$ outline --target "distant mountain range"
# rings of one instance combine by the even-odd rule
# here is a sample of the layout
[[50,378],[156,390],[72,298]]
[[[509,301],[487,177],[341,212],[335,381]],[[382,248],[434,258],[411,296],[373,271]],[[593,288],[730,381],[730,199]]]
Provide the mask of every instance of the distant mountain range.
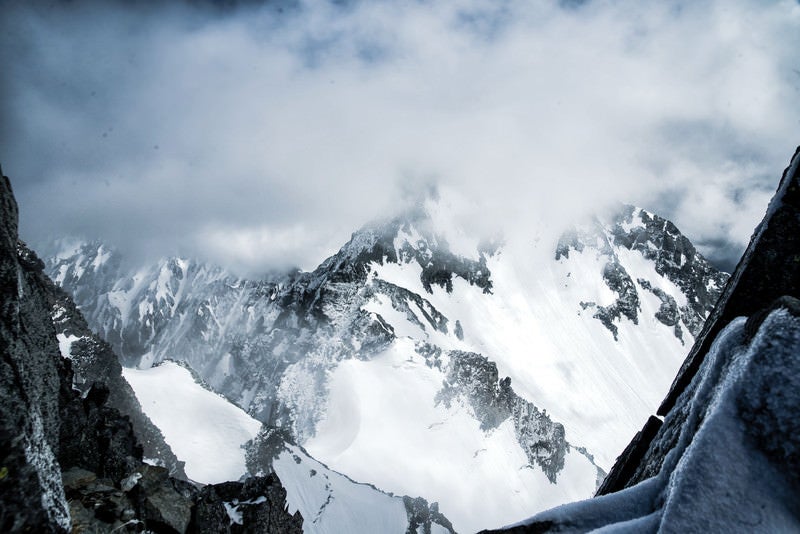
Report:
[[550,244],[533,238],[524,248],[476,240],[455,226],[442,225],[442,204],[432,201],[403,216],[358,230],[342,249],[315,269],[259,281],[241,279],[221,269],[178,258],[131,270],[107,244],[74,242],[44,262],[17,237],[17,206],[7,177],[0,184],[0,455],[0,530],[49,532],[145,530],[153,532],[273,533],[367,531],[442,534],[508,524],[546,508],[597,493],[598,497],[548,509],[497,532],[653,532],[662,531],[791,532],[798,531],[800,367],[800,148],[731,279],[712,268],[670,222],[630,205],[567,230]]
[[713,268],[672,223],[642,209],[622,205],[610,216],[594,217],[565,231],[556,244],[531,239],[526,249],[507,247],[501,240],[480,241],[450,222],[442,199],[425,203],[400,217],[361,228],[338,252],[313,270],[262,280],[241,279],[221,268],[182,258],[166,258],[154,264],[129,268],[109,244],[65,240],[46,262],[48,274],[73,297],[93,329],[111,344],[124,365],[145,368],[167,359],[185,362],[203,382],[266,425],[250,446],[251,472],[280,471],[279,451],[299,446],[334,470],[388,492],[422,496],[438,503],[457,531],[469,531],[504,524],[538,510],[592,495],[614,459],[660,400],[725,284],[727,276]]

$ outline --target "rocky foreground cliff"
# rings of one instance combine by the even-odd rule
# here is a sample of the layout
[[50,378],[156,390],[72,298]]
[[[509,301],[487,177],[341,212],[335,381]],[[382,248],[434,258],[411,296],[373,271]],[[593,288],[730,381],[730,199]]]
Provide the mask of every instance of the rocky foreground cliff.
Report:
[[[286,512],[286,492],[275,475],[200,487],[181,478],[181,467],[157,431],[138,408],[138,404],[120,374],[119,364],[109,346],[90,333],[71,300],[43,274],[44,264],[18,238],[18,210],[7,176],[0,180],[0,410],[0,532],[74,532],[147,531],[161,533],[204,532],[301,532],[303,518]],[[136,430],[145,439],[144,447],[137,437]],[[146,450],[151,463],[143,462]]]

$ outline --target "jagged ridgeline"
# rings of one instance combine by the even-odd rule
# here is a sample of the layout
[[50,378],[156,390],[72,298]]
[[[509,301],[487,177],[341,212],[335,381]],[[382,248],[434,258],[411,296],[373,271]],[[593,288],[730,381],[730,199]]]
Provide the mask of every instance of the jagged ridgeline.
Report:
[[[610,226],[597,219],[592,224],[566,232],[559,241],[555,258],[569,257],[570,250],[583,251],[586,246],[594,247],[607,259],[602,271],[604,283],[618,296],[611,305],[599,305],[594,302],[581,302],[581,308],[595,310],[594,316],[617,338],[618,333],[616,324],[623,315],[636,325],[641,308],[639,295],[641,290],[652,293],[661,303],[654,317],[666,326],[674,328],[674,335],[682,342],[684,328],[694,337],[698,335],[709,312],[715,304],[728,277],[711,266],[672,222],[632,206],[623,206]],[[635,284],[630,272],[621,264],[619,252],[635,251],[651,262],[657,274],[667,279],[680,289],[685,301],[679,305],[674,297],[645,278],[638,277]]]
[[[91,333],[70,299],[45,276],[43,262],[17,238],[18,213],[8,177],[0,178],[0,347],[3,356],[0,365],[0,526],[1,532],[109,532],[116,531],[187,532],[302,532],[302,517],[286,513],[286,492],[274,475],[200,488],[182,478],[182,468],[153,424],[144,416],[128,384],[121,378],[118,360],[107,345]],[[235,511],[238,523],[232,520],[231,510]],[[146,450],[151,463],[143,462]],[[60,352],[68,346],[66,359]]]
[[[646,419],[674,375],[726,281],[670,222],[633,206],[619,206],[615,213],[576,226],[547,248],[536,240],[516,257],[499,241],[473,240],[448,219],[444,202],[431,201],[395,219],[363,227],[336,253],[313,270],[257,280],[239,278],[221,268],[184,258],[166,258],[152,265],[128,266],[109,244],[64,241],[47,259],[47,271],[56,283],[72,294],[90,323],[115,349],[125,365],[143,368],[167,359],[184,361],[208,385],[266,425],[250,447],[250,473],[276,471],[286,485],[292,474],[286,461],[302,447],[309,466],[318,460],[333,470],[395,494],[419,495],[436,504],[460,532],[481,529],[523,516],[532,502],[541,509],[592,494],[619,451]],[[312,515],[319,515],[324,498]]]
[[593,499],[546,511],[520,523],[495,532],[537,533],[554,532],[754,532],[800,532],[800,475],[800,285],[800,152],[798,148],[745,252],[658,410],[663,419],[653,415],[621,454]]

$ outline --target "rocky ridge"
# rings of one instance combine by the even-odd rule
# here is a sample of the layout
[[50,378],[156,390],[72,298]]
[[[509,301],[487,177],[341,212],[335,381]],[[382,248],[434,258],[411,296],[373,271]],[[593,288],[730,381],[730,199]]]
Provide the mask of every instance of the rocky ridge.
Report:
[[[480,354],[457,351],[450,351],[447,378],[436,399],[448,406],[454,402],[460,401],[468,403],[474,412],[484,432],[496,429],[502,422],[510,418],[513,424],[516,437],[527,457],[529,466],[539,466],[552,483],[557,483],[558,473],[564,468],[565,456],[571,445],[566,441],[564,426],[554,421],[545,412],[516,394],[511,385],[511,379],[507,377],[500,380],[496,364]],[[596,465],[598,480],[606,476],[604,471]],[[584,451],[578,451],[585,455],[593,462],[593,458]]]
[[[571,250],[582,251],[587,248],[593,248],[606,258],[603,274],[604,283],[618,296],[612,305],[599,306],[592,302],[581,302],[582,307],[596,309],[594,316],[617,338],[616,322],[623,316],[637,324],[640,310],[640,299],[634,279],[640,288],[656,295],[663,303],[655,318],[667,326],[674,327],[674,335],[683,342],[683,327],[693,336],[699,335],[706,316],[714,306],[728,278],[728,274],[717,271],[695,248],[673,223],[647,211],[624,204],[607,220],[597,217],[592,221],[566,232],[559,241],[554,259],[568,258]],[[656,272],[678,286],[686,298],[686,303],[679,307],[674,298],[644,279],[634,277],[621,265],[619,255],[620,250],[635,251],[652,262]]]
[[[111,387],[118,387],[119,364],[106,345],[85,331],[85,324],[67,297],[55,289],[43,272],[44,264],[17,237],[18,212],[8,178],[3,175],[0,187],[0,344],[3,359],[0,368],[0,426],[2,439],[0,477],[0,529],[6,532],[26,531],[47,532],[103,532],[112,530],[166,532],[302,532],[302,517],[289,515],[285,508],[285,492],[275,476],[200,488],[184,480],[171,477],[167,468],[146,464],[130,418],[113,406]],[[239,521],[226,510],[226,499],[247,503]],[[69,348],[70,360],[61,356],[58,334],[74,340]],[[134,409],[128,390],[116,391],[117,401]],[[152,432],[149,445],[156,451],[164,443]],[[139,425],[146,425],[145,418],[140,414]],[[73,372],[73,360],[80,372]],[[166,449],[158,453],[167,458]]]

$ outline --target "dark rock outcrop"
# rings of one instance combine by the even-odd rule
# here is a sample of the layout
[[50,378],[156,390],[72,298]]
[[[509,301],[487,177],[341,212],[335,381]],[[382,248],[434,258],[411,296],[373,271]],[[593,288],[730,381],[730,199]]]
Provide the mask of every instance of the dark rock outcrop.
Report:
[[60,443],[60,392],[70,390],[71,383],[62,381],[70,370],[59,354],[52,323],[47,312],[46,297],[36,282],[44,266],[32,257],[18,257],[18,212],[8,179],[3,176],[0,180],[0,307],[0,351],[3,357],[0,372],[0,426],[2,441],[0,452],[0,469],[4,470],[0,482],[3,505],[0,509],[0,531],[64,532],[69,528],[69,512],[61,481],[60,468],[57,460]]
[[[566,440],[564,426],[552,420],[545,411],[539,409],[532,403],[518,396],[511,386],[511,379],[507,377],[500,379],[496,364],[480,354],[460,351],[450,351],[447,378],[435,400],[449,407],[452,403],[461,401],[469,405],[484,431],[491,431],[510,418],[513,424],[516,438],[527,457],[529,467],[539,466],[552,483],[556,483],[558,475],[564,466],[566,455],[571,446]],[[575,448],[593,463],[593,458],[581,449]],[[598,467],[598,477],[606,474]]]
[[405,534],[418,534],[421,532],[425,534],[430,534],[432,529],[432,525],[436,524],[445,529],[452,534],[455,532],[450,521],[443,515],[439,511],[438,503],[435,502],[430,504],[422,497],[412,498],[404,495],[403,500],[408,517],[408,527]]
[[[204,487],[200,492],[192,519],[191,531],[201,533],[229,532],[233,534],[254,534],[278,532],[302,532],[302,520],[298,512],[293,517],[285,511],[286,492],[275,475],[270,475],[263,477],[252,477],[243,482],[228,482]],[[229,530],[220,531],[220,524],[228,523]]]
[[625,317],[635,324],[638,324],[638,313],[640,309],[638,294],[630,276],[624,268],[617,262],[608,262],[603,268],[603,278],[607,286],[619,296],[614,303],[608,306],[599,306],[594,316],[604,324],[612,333],[616,341],[619,331],[614,323],[621,317]]
[[[108,346],[85,329],[85,322],[69,299],[52,284],[43,273],[44,265],[17,237],[18,212],[8,178],[3,176],[0,184],[0,353],[0,530],[4,532],[71,532],[148,531],[159,533],[204,532],[302,532],[302,517],[286,512],[285,492],[274,475],[225,485],[221,497],[215,486],[201,489],[184,480],[171,477],[168,469],[146,464],[130,418],[120,413],[112,399],[117,395],[117,405],[134,396],[122,385],[119,366]],[[65,333],[83,339],[72,343],[70,360],[61,356],[56,333]],[[239,516],[226,511],[225,504],[235,502],[252,504]],[[222,508],[225,515],[202,512]],[[73,369],[73,360],[79,370],[78,380]]]

